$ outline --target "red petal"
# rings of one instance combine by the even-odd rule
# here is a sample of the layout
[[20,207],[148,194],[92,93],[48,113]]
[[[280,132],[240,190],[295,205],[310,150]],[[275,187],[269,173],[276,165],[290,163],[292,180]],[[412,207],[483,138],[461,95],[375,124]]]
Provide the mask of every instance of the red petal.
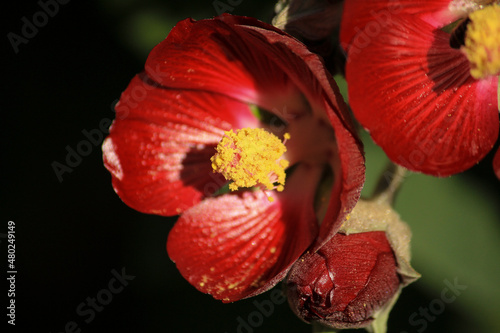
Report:
[[[408,0],[350,0],[344,2],[344,9],[341,24],[340,40],[343,47],[346,51],[351,43],[356,43],[355,38],[360,31],[366,28],[365,35],[357,38],[370,39],[377,38],[383,28],[393,23],[393,20],[402,14],[409,14],[415,17],[419,17],[435,27],[442,27],[458,19],[457,14],[451,12],[448,8],[451,0],[424,0],[420,1]],[[363,43],[360,39],[357,43]]]
[[214,153],[214,147],[223,135],[223,131],[235,127],[242,127],[247,118],[252,119],[248,106],[223,96],[199,92],[171,90],[159,87],[143,76],[136,76],[122,95],[116,107],[117,117],[110,130],[110,135],[103,144],[104,160],[105,165],[112,174],[113,185],[117,193],[127,205],[142,212],[164,215],[175,215],[192,206],[222,186],[225,182],[222,177],[212,172],[210,158]]
[[196,89],[223,94],[239,100],[265,107],[271,110],[274,106],[266,98],[285,98],[296,92],[294,87],[285,74],[275,63],[280,60],[269,55],[272,46],[268,44],[258,45],[248,36],[248,27],[244,26],[238,27],[238,23],[256,24],[261,29],[274,34],[278,34],[283,42],[290,38],[273,27],[253,19],[238,18],[231,16],[225,16],[220,18],[196,21],[189,19],[179,22],[172,30],[166,39],[154,48],[148,57],[145,67],[149,76],[164,86],[182,89]]
[[365,179],[365,170],[363,153],[358,143],[352,140],[351,134],[347,128],[338,126],[335,130],[338,151],[333,154],[330,159],[330,165],[334,174],[334,180],[325,217],[322,222],[319,234],[311,251],[316,251],[335,235],[346,217],[355,206],[360,196]]
[[498,112],[496,100],[497,77],[478,81],[470,76],[469,64],[462,52],[449,48],[449,35],[414,17],[401,15],[383,30],[378,37],[372,40],[362,49],[351,48],[345,74],[349,85],[349,99],[356,117],[370,133],[375,142],[383,148],[391,160],[411,170],[438,176],[445,176],[464,171],[479,161],[493,146],[498,135]]
[[496,175],[499,180],[500,180],[500,147],[495,154],[493,161],[493,168]]
[[169,235],[167,245],[169,255],[185,278],[199,290],[225,302],[231,302],[261,293],[271,288],[285,276],[291,266],[312,242],[317,232],[317,223],[313,209],[313,202],[317,179],[320,174],[318,169],[311,169],[299,165],[286,184],[285,191],[279,194],[273,192],[267,193],[276,199],[273,203],[269,202],[264,192],[244,192],[240,194],[228,194],[215,198],[209,198],[183,213]]
[[363,302],[380,305],[388,301],[397,289],[399,282],[396,271],[396,264],[393,252],[384,232],[374,231],[348,235],[338,234],[333,240],[331,246],[324,246],[318,253],[326,260],[328,268],[333,271],[335,287],[336,311],[342,311],[353,302],[355,297],[358,304]]

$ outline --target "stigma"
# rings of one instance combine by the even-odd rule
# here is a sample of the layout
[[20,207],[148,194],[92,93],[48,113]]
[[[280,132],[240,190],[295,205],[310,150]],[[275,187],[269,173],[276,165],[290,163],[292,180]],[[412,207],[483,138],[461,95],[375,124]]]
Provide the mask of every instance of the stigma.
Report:
[[475,79],[479,79],[500,74],[500,5],[494,4],[485,7],[470,14],[469,17],[471,21],[468,25],[465,40],[464,52],[471,65],[471,74]]
[[227,180],[231,181],[228,188],[232,191],[242,188],[259,187],[263,190],[272,190],[283,191],[286,177],[285,170],[290,163],[282,157],[286,150],[285,141],[290,138],[290,136],[287,132],[284,136],[284,143],[275,135],[260,128],[244,128],[233,132],[233,130],[226,131],[217,146],[215,155],[211,156],[212,167],[214,171],[222,174]]

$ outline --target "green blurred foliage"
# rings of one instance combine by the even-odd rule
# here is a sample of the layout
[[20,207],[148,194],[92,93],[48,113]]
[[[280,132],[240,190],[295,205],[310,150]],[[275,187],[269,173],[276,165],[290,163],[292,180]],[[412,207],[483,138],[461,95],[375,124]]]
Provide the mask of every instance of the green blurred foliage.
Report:
[[[476,332],[500,332],[500,321],[498,321],[498,312],[500,308],[500,287],[498,280],[500,273],[500,209],[499,182],[495,179],[485,180],[471,172],[446,178],[438,178],[409,172],[396,201],[395,208],[401,216],[410,226],[413,232],[412,247],[413,258],[412,263],[416,269],[423,277],[415,283],[435,298],[440,299],[442,290],[447,287],[443,280],[453,281],[457,278],[458,284],[468,286],[450,306],[457,308],[466,319],[474,321]],[[369,196],[388,161],[383,151],[373,143],[368,134],[364,131],[363,136],[366,151],[367,181],[362,195]]]
[[218,15],[224,10],[228,13],[254,17],[267,22],[271,20],[274,3],[269,1],[257,0],[219,0],[211,1],[201,0],[183,1],[137,0],[117,1],[108,0],[100,2],[102,9],[113,17],[117,24],[114,28],[119,39],[137,55],[141,58],[145,58],[151,49],[166,37],[168,33],[177,22],[186,18],[192,18],[196,20],[211,18]]

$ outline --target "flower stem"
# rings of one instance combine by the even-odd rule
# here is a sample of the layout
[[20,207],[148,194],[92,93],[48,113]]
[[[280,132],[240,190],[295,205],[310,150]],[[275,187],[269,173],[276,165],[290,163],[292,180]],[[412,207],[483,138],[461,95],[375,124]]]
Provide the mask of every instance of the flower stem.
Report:
[[391,205],[393,204],[396,195],[404,180],[407,171],[405,168],[395,164],[391,162],[389,162],[383,173],[381,175],[379,179],[378,183],[372,196],[372,200],[380,202],[384,202]]

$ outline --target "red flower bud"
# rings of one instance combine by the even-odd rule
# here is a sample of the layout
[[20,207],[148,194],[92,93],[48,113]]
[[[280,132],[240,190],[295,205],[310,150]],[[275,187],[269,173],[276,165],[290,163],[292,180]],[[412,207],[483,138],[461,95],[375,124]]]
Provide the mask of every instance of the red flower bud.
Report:
[[384,232],[380,231],[376,231],[348,235],[337,234],[316,253],[307,253],[292,270],[287,283],[289,301],[296,314],[307,322],[320,321],[338,328],[361,327],[367,326],[373,319],[374,314],[393,298],[399,289],[400,279],[397,273],[396,259]]
[[367,327],[373,325],[385,328],[388,314],[400,293],[401,288],[420,276],[409,265],[409,243],[410,235],[408,227],[400,220],[398,215],[386,204],[379,202],[360,201],[338,233],[316,252],[307,252],[295,263],[290,272],[286,284],[289,302],[293,311],[306,322],[316,322],[338,329]]

